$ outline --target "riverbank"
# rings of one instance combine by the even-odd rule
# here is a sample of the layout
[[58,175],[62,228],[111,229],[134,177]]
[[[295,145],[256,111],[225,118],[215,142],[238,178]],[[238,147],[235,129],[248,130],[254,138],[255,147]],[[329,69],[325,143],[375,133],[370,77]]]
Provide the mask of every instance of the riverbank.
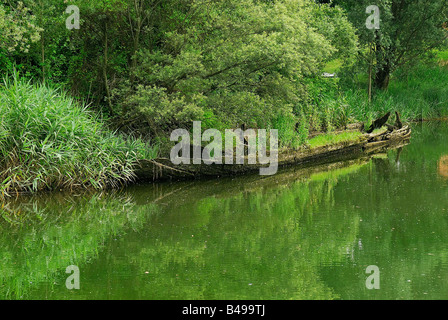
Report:
[[[263,165],[214,165],[174,166],[169,159],[158,157],[157,149],[144,140],[110,131],[106,125],[107,121],[96,116],[60,90],[41,84],[35,85],[15,73],[11,78],[6,80],[0,88],[1,139],[0,146],[0,197],[6,197],[26,193],[32,193],[44,191],[90,189],[97,190],[117,188],[140,181],[155,181],[169,179],[187,179],[205,177],[216,177],[248,174],[260,169]],[[349,159],[355,159],[394,145],[395,141],[407,143],[411,132],[400,132],[392,138],[388,132],[375,132],[377,141],[370,141],[373,136],[362,133],[363,123],[356,123],[325,134],[309,133],[307,143],[297,147],[283,145],[279,150],[278,167],[295,166],[311,166]]]
[[[109,121],[96,115],[80,103],[76,102],[61,90],[40,84],[33,84],[15,74],[0,87],[0,92],[2,121],[0,131],[2,139],[0,147],[3,160],[0,164],[0,193],[2,197],[24,193],[30,193],[43,191],[89,189],[98,190],[116,188],[140,181],[155,181],[167,179],[185,179],[245,174],[259,170],[261,166],[253,165],[176,167],[158,152],[159,147],[167,149],[171,147],[166,140],[160,140],[157,147],[149,141],[111,131],[108,126]],[[359,107],[358,100],[347,100],[351,113],[348,118],[355,124],[346,124],[320,131],[308,124],[290,133],[286,127],[279,127],[280,141],[279,167],[292,166],[311,166],[347,158],[354,158],[365,155],[367,136],[362,133],[362,127],[371,124],[373,120],[366,120],[372,114],[379,115],[386,111],[395,110],[402,111],[407,107],[397,101],[413,88],[408,87],[405,91],[401,81],[391,87],[391,92],[379,94],[369,107],[373,110],[363,117],[356,113],[365,110],[367,106]],[[414,111],[403,116],[403,121],[447,118],[443,101],[431,104],[432,112],[417,114],[417,102],[407,109]],[[305,142],[299,145],[289,144],[287,137],[297,135]],[[388,109],[378,107],[385,99],[390,102],[385,105]],[[331,103],[349,108],[337,99]],[[444,96],[435,95],[431,100],[438,101]],[[395,86],[400,86],[403,90],[399,95]],[[428,97],[424,90],[419,94]],[[447,70],[440,70],[444,75]],[[322,104],[328,103],[323,99]]]

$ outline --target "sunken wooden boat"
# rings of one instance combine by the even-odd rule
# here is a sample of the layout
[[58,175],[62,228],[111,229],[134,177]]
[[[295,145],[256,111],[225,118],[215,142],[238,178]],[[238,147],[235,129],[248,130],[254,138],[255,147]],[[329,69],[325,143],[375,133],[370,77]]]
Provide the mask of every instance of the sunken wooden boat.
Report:
[[[325,164],[368,157],[402,147],[410,143],[412,130],[407,125],[400,128],[388,126],[375,133],[363,133],[356,141],[344,142],[315,148],[311,149],[306,147],[297,150],[287,149],[280,149],[278,152],[278,169],[292,166],[297,167],[310,167]],[[175,180],[194,179],[208,177],[234,176],[251,173],[255,173],[268,165],[256,164],[248,164],[247,156],[245,156],[245,164],[225,164],[224,157],[223,158],[222,164],[186,164],[174,165],[169,158],[159,158],[152,160],[145,160],[138,163],[136,173],[137,179],[146,181],[151,180]],[[359,126],[358,128],[344,131],[351,131],[360,130]]]

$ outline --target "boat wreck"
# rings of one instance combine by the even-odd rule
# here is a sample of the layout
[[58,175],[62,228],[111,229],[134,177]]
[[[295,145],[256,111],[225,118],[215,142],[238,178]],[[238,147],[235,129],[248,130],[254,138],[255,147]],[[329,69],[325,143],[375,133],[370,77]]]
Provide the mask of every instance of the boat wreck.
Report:
[[[289,149],[282,149],[278,150],[278,168],[293,167],[308,167],[348,160],[352,160],[365,157],[370,157],[376,154],[383,153],[389,150],[402,147],[410,143],[412,130],[408,125],[404,126],[400,124],[400,126],[393,126],[387,125],[382,127],[382,129],[376,132],[362,134],[356,141],[345,142],[314,148],[313,149],[305,147],[297,150]],[[254,173],[264,166],[261,164],[250,164],[246,155],[244,164],[184,164],[174,165],[169,158],[159,158],[152,160],[145,160],[138,163],[136,173],[138,180],[143,181],[196,179],[206,177],[210,178],[217,177],[238,175]],[[360,127],[353,125],[351,131],[360,130]]]

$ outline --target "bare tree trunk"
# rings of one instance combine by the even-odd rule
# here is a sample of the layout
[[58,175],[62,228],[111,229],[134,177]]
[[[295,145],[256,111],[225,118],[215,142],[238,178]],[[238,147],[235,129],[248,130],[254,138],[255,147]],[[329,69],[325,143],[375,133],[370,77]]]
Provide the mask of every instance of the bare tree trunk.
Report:
[[376,33],[375,53],[376,57],[377,65],[375,77],[375,88],[382,90],[387,90],[389,86],[390,76],[392,69],[392,64],[390,58],[387,53],[391,51],[391,48],[387,48],[382,45],[379,33]]
[[108,60],[108,37],[107,30],[108,28],[107,17],[105,22],[104,39],[104,51],[103,72],[103,76],[104,84],[107,96],[108,104],[110,113],[112,114],[113,112],[111,97],[107,72]]
[[369,79],[368,96],[368,100],[370,104],[372,100],[372,70],[373,60],[372,51],[372,47],[370,44],[370,53],[369,70]]
[[[42,78],[44,84],[46,80],[45,69],[45,31],[42,31],[41,36],[41,60],[42,74]],[[43,26],[43,10],[44,6],[41,0],[39,3],[41,9],[40,16],[40,25]]]
[[45,71],[45,49],[44,44],[45,46],[44,39],[44,35],[42,32],[41,41],[41,55],[42,73],[42,79],[44,84],[46,80]]
[[133,50],[131,64],[131,76],[130,78],[131,86],[133,86],[135,79],[135,75],[134,73],[136,69],[137,65],[137,59],[136,55],[139,49],[140,37],[141,29],[141,25],[138,25],[135,34],[133,44]]
[[131,59],[131,73],[130,80],[131,86],[133,86],[135,79],[134,73],[136,69],[137,65],[137,59],[136,55],[139,49],[140,45],[140,38],[143,25],[145,20],[144,11],[144,3],[140,0],[134,0],[134,8],[136,17],[135,28],[132,24],[131,14],[129,11],[129,18],[131,25],[133,40],[133,45]]

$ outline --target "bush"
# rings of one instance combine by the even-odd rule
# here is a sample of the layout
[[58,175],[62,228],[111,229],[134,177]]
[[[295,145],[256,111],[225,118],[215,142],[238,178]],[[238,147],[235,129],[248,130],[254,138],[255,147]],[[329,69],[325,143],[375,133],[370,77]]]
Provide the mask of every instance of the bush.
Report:
[[[271,2],[246,0],[214,1],[207,3],[195,0],[189,0],[175,6],[171,0],[163,7],[154,7],[160,13],[156,35],[152,34],[149,27],[147,31],[148,38],[154,39],[155,45],[147,46],[143,44],[133,57],[136,66],[130,70],[129,82],[127,76],[117,77],[111,100],[116,107],[113,112],[122,129],[129,128],[155,136],[167,135],[175,128],[191,128],[193,120],[202,120],[219,128],[236,128],[244,124],[251,128],[269,128],[283,120],[277,118],[278,114],[290,113],[292,106],[303,103],[306,97],[305,79],[321,74],[321,67],[330,59],[351,56],[356,47],[355,32],[341,10],[327,6],[318,5],[313,1],[300,2],[289,0]],[[291,144],[291,128],[296,128],[292,118],[287,125],[288,129],[280,138],[285,137],[283,144]],[[184,15],[190,16],[191,10],[196,13],[185,21]],[[325,26],[321,33],[318,26]],[[171,19],[161,19],[167,15]]]
[[126,183],[134,178],[134,165],[137,160],[154,156],[156,151],[140,140],[113,134],[99,119],[58,90],[44,85],[33,85],[15,73],[10,79],[5,79],[0,91],[0,190],[3,195],[13,192],[47,190],[63,188],[97,188],[116,187]]

